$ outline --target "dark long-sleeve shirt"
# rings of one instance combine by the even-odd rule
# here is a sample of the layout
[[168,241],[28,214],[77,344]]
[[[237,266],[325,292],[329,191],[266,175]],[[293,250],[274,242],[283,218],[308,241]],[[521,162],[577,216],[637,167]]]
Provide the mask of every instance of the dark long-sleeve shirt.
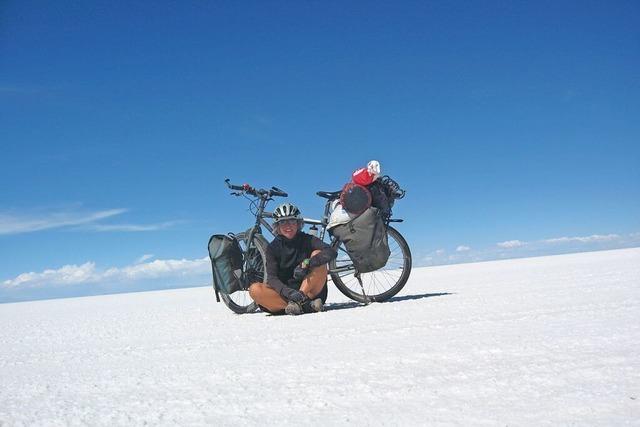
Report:
[[[293,273],[296,267],[306,258],[310,258],[309,265],[310,269],[327,263],[338,255],[332,247],[316,237],[300,231],[294,238],[290,240],[279,234],[269,245],[266,252],[267,284],[281,294],[284,287],[289,287],[298,289],[301,281],[295,281],[293,278]],[[321,251],[311,258],[311,254],[315,250]]]

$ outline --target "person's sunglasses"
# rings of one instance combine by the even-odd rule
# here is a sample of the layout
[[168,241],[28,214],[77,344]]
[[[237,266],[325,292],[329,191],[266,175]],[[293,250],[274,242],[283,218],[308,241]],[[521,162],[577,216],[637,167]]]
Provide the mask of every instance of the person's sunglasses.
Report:
[[291,225],[297,225],[298,220],[296,219],[287,219],[277,222],[278,226]]

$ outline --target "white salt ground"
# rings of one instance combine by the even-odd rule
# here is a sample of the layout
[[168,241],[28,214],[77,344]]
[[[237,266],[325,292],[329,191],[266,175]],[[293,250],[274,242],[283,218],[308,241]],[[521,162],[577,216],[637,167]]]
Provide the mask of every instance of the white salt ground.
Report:
[[296,317],[267,316],[262,313],[237,316],[215,301],[211,288],[199,288],[20,303],[0,305],[0,425],[258,425],[528,425],[640,425],[640,249],[632,249],[415,269],[405,289],[391,302],[363,307],[351,303],[331,287],[327,312]]

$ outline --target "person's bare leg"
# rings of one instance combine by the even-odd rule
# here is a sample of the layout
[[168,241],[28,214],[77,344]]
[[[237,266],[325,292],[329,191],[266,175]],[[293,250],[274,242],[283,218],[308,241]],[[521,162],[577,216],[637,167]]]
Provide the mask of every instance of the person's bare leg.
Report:
[[[310,299],[314,299],[322,290],[327,280],[328,268],[326,264],[316,267],[311,269],[309,273],[302,282],[300,287],[300,291],[304,293]],[[313,256],[321,251],[317,250],[312,252],[312,256]]]
[[287,303],[274,289],[263,283],[253,283],[249,288],[249,293],[252,299],[259,305],[272,312],[277,312],[283,310],[287,305]]

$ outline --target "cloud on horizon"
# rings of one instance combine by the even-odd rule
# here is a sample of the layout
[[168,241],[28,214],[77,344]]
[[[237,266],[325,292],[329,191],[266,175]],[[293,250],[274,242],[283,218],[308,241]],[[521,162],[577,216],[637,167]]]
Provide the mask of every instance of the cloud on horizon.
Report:
[[[548,243],[558,243],[579,242],[583,243],[598,242],[614,241],[619,239],[622,237],[617,234],[610,234],[606,235],[594,235],[582,237],[565,237],[555,238],[543,240],[543,242]],[[629,236],[633,236],[634,233]]]
[[[617,234],[599,235],[594,235],[579,237],[562,237],[546,239],[530,242],[515,240],[511,240],[497,243],[496,245],[501,248],[509,249],[538,244],[551,244],[574,243],[574,242],[581,243],[585,243],[608,242],[622,239],[622,236]],[[632,237],[638,233],[633,233],[628,236]]]
[[0,287],[6,289],[15,289],[23,287],[34,288],[62,287],[66,286],[119,283],[132,283],[152,279],[159,279],[194,278],[210,273],[210,262],[208,257],[190,260],[186,259],[178,259],[156,260],[144,262],[145,258],[151,255],[145,255],[139,259],[144,261],[123,267],[114,267],[103,270],[96,268],[96,264],[90,261],[79,265],[66,265],[57,269],[49,269],[39,272],[22,273],[14,278],[3,281]]
[[517,240],[511,240],[509,241],[508,241],[497,243],[497,246],[503,248],[514,248],[524,246],[528,243]]
[[[197,259],[154,259],[154,254],[144,254],[132,263],[121,267],[111,267],[99,268],[95,262],[89,261],[82,264],[70,264],[57,268],[47,269],[37,272],[26,272],[0,282],[0,302],[6,302],[48,298],[91,295],[207,285],[211,283],[211,268],[209,258],[205,257]],[[513,240],[498,243],[488,248],[474,249],[466,245],[459,245],[449,250],[441,248],[415,260],[415,266],[441,265],[559,254],[573,252],[614,249],[640,246],[640,232],[626,235],[613,234],[570,237],[558,237],[529,242]]]
[[470,262],[475,262],[523,257],[551,255],[574,252],[614,249],[640,246],[640,233],[636,232],[627,235],[613,234],[595,234],[587,236],[563,237],[549,238],[535,241],[509,240],[497,243],[493,246],[481,249],[472,249],[465,245],[460,245],[454,250],[448,251],[444,249],[439,249],[427,254],[418,260],[418,265],[443,265]]

